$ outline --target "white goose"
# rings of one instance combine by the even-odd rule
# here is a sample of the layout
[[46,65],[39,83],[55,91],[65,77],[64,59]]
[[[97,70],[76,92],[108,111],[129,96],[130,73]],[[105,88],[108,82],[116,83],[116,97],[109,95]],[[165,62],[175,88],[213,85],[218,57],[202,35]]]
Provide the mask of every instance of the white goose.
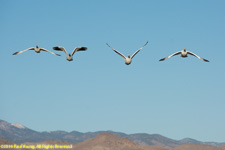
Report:
[[38,47],[38,45],[36,45],[36,47],[29,48],[24,50],[13,53],[13,55],[16,55],[24,52],[30,50],[34,50],[36,53],[40,53],[41,51],[45,51],[55,55],[57,56],[61,56],[60,55],[52,52],[46,49]]
[[65,52],[67,56],[67,60],[70,61],[74,60],[73,59],[73,56],[75,52],[80,51],[84,51],[88,49],[85,47],[76,47],[72,53],[71,55],[70,53],[68,54],[64,47],[56,46],[58,47],[53,47],[54,50],[63,51]]
[[110,46],[109,46],[107,42],[106,44],[111,48],[125,60],[125,64],[127,65],[131,64],[133,56],[134,57],[143,47],[144,49],[144,46],[145,46],[149,43],[148,42],[147,40],[146,44],[143,46],[135,52],[132,56],[128,55],[128,57],[126,57],[121,53]]
[[177,52],[167,57],[161,59],[158,61],[163,61],[171,57],[176,55],[181,54],[181,57],[188,57],[188,54],[192,55],[206,62],[210,62],[209,61],[203,58],[202,58],[195,54],[189,51],[187,51],[184,47],[184,50]]

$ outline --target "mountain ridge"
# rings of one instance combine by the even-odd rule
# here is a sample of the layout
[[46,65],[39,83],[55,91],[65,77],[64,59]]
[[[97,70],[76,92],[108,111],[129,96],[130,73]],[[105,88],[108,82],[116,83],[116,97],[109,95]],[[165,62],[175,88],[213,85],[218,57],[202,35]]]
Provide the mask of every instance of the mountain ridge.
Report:
[[60,146],[70,148],[68,149],[75,150],[225,150],[225,144],[219,147],[211,146],[212,145],[191,144],[187,144],[179,145],[174,148],[167,148],[155,145],[151,146],[147,146],[139,145],[135,143],[127,138],[121,138],[117,136],[110,133],[106,133],[104,132],[102,133],[101,133],[95,137],[87,140],[80,143],[75,143],[77,144],[62,141],[48,140],[42,142],[36,143],[30,143],[28,142],[19,144],[15,143],[2,139],[0,139],[0,143],[1,147],[2,150],[7,150],[7,146],[15,146],[16,144],[18,150],[34,150],[32,149],[46,150],[46,148],[50,146],[55,148]]
[[35,131],[24,126],[20,124],[16,126],[3,120],[0,120],[0,138],[3,139],[8,140],[15,143],[34,142],[42,142],[46,140],[53,140],[64,141],[72,143],[79,143],[95,137],[104,132],[112,134],[117,136],[121,138],[127,138],[135,143],[139,145],[156,145],[161,146],[167,148],[173,148],[179,145],[186,144],[201,144],[210,145],[218,147],[224,144],[225,143],[211,142],[203,142],[193,139],[189,138],[185,138],[180,140],[176,140],[168,138],[159,134],[136,133],[134,134],[126,134],[121,132],[107,131],[86,132],[86,133],[75,131],[68,132],[59,130],[57,131],[47,131],[41,132]]

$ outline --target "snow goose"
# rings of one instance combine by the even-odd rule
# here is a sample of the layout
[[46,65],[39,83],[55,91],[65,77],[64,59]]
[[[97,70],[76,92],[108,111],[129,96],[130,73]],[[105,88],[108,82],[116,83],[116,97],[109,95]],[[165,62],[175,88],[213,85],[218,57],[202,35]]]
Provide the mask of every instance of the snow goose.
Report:
[[70,53],[68,54],[64,47],[56,46],[58,47],[53,47],[54,50],[60,51],[64,51],[65,52],[67,56],[67,60],[70,61],[74,60],[73,59],[73,56],[75,52],[79,51],[83,51],[87,50],[87,47],[76,47],[72,53],[71,55]]
[[173,56],[181,54],[181,57],[188,57],[188,54],[192,55],[206,62],[210,62],[209,61],[203,58],[202,58],[195,54],[189,51],[187,51],[184,47],[184,50],[180,51],[177,52],[167,57],[161,59],[158,61],[163,61]]
[[126,57],[121,53],[110,46],[107,42],[106,44],[112,49],[114,50],[112,51],[114,51],[118,54],[125,60],[125,64],[127,65],[131,64],[132,60],[133,57],[143,48],[148,44],[148,40],[146,43],[146,44],[136,51],[132,56],[128,55],[128,57]]
[[41,51],[45,51],[55,55],[57,56],[61,56],[60,55],[52,52],[46,49],[38,47],[38,45],[36,45],[36,47],[29,48],[24,50],[13,53],[13,55],[16,55],[24,52],[30,50],[34,50],[36,53],[40,53]]

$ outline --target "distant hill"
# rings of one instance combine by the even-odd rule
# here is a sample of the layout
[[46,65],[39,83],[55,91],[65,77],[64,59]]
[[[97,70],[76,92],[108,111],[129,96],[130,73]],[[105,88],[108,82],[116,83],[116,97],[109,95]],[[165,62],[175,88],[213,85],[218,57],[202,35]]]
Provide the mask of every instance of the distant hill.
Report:
[[3,139],[8,140],[15,143],[36,142],[42,142],[48,140],[64,141],[72,143],[79,143],[95,137],[99,135],[99,134],[103,132],[110,133],[117,136],[121,138],[126,138],[130,140],[139,145],[144,145],[148,146],[152,145],[156,145],[167,148],[174,148],[179,145],[186,144],[201,144],[210,145],[218,147],[224,144],[225,143],[209,142],[203,142],[188,138],[187,138],[180,140],[174,140],[163,136],[158,134],[147,134],[143,133],[133,134],[127,134],[119,132],[109,131],[105,131],[91,132],[83,133],[75,131],[69,132],[62,131],[40,132],[35,131],[24,126],[18,123],[13,124],[2,120],[0,120],[0,138]]
[[74,148],[76,149],[83,150],[103,150],[107,149],[114,150],[139,150],[140,148],[140,146],[136,144],[127,138],[120,138],[112,134],[106,133],[102,133],[97,136],[93,138],[80,143],[76,144]]

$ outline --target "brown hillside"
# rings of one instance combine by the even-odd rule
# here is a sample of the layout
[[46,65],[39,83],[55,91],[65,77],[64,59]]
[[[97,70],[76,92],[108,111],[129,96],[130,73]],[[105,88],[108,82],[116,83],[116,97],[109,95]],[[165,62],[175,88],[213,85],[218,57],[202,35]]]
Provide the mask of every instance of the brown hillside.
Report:
[[220,148],[223,150],[225,150],[225,144],[223,144]]
[[216,147],[209,145],[195,144],[184,144],[179,146],[178,146],[173,149],[174,150],[221,150],[221,148]]
[[142,150],[173,150],[171,149],[170,149],[156,145],[152,145],[154,146],[140,146],[144,149]]
[[15,143],[12,142],[4,139],[0,139],[0,145],[10,145]]
[[[57,141],[57,140],[46,140],[42,142],[39,142],[39,144],[51,144],[51,145],[58,144],[58,145],[68,145],[73,143],[66,142],[66,141]],[[33,144],[35,144],[34,142]],[[74,144],[74,143],[73,144]]]
[[74,149],[85,150],[142,150],[139,145],[138,145],[126,138],[120,138],[112,134],[106,133],[102,133],[97,136],[93,138],[80,143],[74,145]]

